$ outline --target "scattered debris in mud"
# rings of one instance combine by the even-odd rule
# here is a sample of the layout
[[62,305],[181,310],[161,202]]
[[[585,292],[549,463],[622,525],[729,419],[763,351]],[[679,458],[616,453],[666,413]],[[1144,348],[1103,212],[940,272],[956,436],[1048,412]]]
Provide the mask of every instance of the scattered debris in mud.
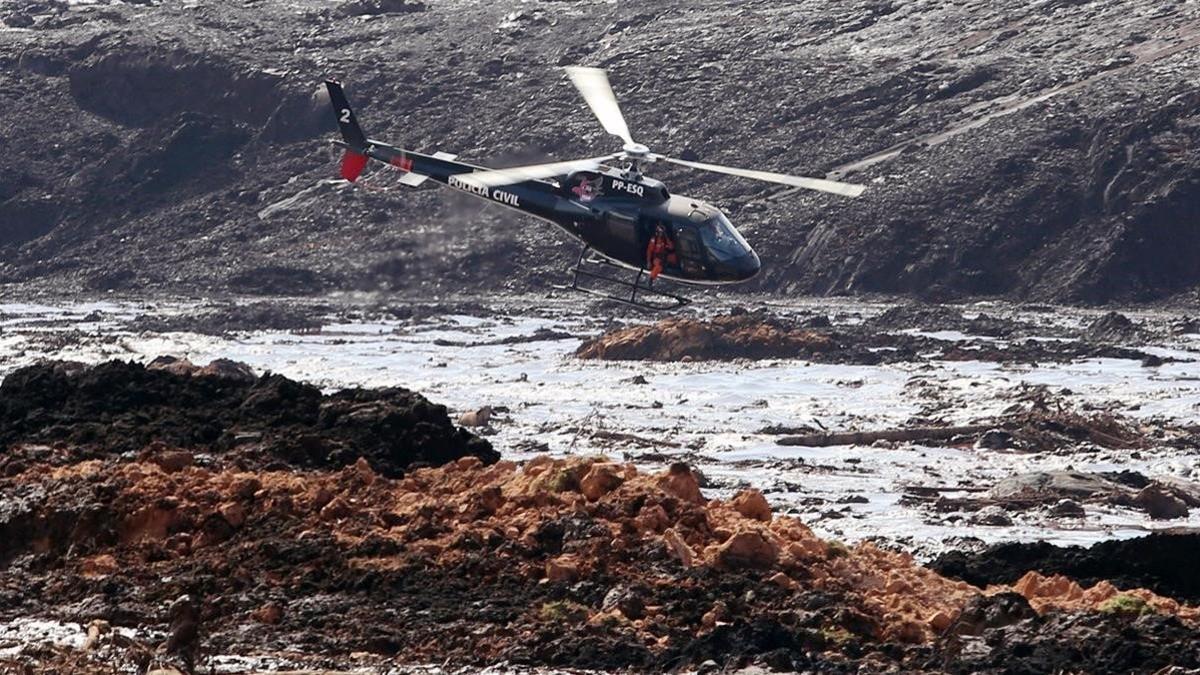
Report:
[[891,326],[911,326],[911,309],[889,316],[890,310],[866,325],[817,325],[813,321],[786,318],[763,311],[736,310],[709,318],[669,318],[658,322],[617,328],[584,342],[575,353],[581,359],[617,360],[690,361],[744,359],[804,359],[820,363],[859,364],[869,365],[921,360],[1017,362],[1021,363],[1064,362],[1087,358],[1112,358],[1137,360],[1150,367],[1164,364],[1168,359],[1141,350],[1113,345],[1106,341],[1095,343],[1079,340],[1043,340],[1030,337],[1000,341],[990,336],[1015,334],[1023,330],[1019,324],[980,317],[967,321],[958,310],[942,306],[929,306],[919,316],[923,319],[951,314],[959,318],[947,328],[982,329],[977,338],[965,333],[961,339],[945,339],[917,332],[891,332]]
[[262,330],[273,330],[297,332],[307,332],[319,330],[323,323],[318,314],[325,308],[294,303],[259,302],[255,303],[232,303],[191,313],[166,316],[154,314],[142,314],[129,323],[129,329],[156,333],[173,332],[190,332],[207,335],[226,335],[232,333]]
[[136,453],[152,445],[181,449],[170,461],[185,465],[203,458],[193,458],[191,453],[220,454],[245,467],[274,467],[337,468],[366,457],[382,475],[398,476],[411,467],[435,465],[469,455],[494,463],[499,456],[487,442],[451,424],[445,407],[430,402],[419,394],[400,388],[374,390],[348,389],[325,395],[316,387],[271,374],[258,376],[242,364],[219,360],[200,368],[185,360],[163,357],[147,365],[115,361],[92,367],[57,361],[19,369],[0,382],[0,443],[8,449],[0,459],[0,473],[13,475],[38,462],[63,463],[121,453]]
[[1200,449],[1200,431],[1193,426],[1176,424],[1160,420],[1136,420],[1116,412],[1100,410],[1082,411],[1065,398],[1041,386],[1023,386],[1015,392],[1013,404],[1000,416],[961,426],[916,427],[870,431],[849,431],[843,432],[781,427],[763,430],[778,435],[777,444],[787,446],[821,447],[838,445],[888,443],[927,443],[935,445],[972,447],[987,450],[1055,453],[1079,451],[1084,448],[1133,451],[1154,447],[1166,447]]

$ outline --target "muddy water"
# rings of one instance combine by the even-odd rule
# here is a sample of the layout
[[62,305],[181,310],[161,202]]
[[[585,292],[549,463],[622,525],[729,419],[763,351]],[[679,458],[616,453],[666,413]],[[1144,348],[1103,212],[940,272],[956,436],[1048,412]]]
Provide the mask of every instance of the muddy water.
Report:
[[[801,515],[821,535],[853,541],[872,538],[899,545],[923,557],[961,545],[964,534],[986,542],[1046,540],[1063,545],[1135,536],[1163,526],[1200,525],[1200,514],[1163,523],[1126,507],[1088,504],[1084,518],[1060,519],[1038,510],[1012,514],[1012,525],[966,527],[963,520],[900,503],[907,487],[936,488],[947,497],[968,496],[1016,473],[1047,470],[1122,471],[1190,479],[1197,459],[1192,451],[1162,448],[1135,454],[1103,450],[1046,455],[955,447],[891,446],[779,447],[764,427],[804,425],[832,430],[871,430],[902,426],[916,417],[963,425],[1001,413],[1025,384],[1046,385],[1080,406],[1105,407],[1136,417],[1192,420],[1200,407],[1200,338],[1181,336],[1138,347],[1183,361],[1148,368],[1133,360],[1091,359],[1062,364],[1015,365],[927,360],[875,366],[817,364],[795,360],[713,363],[606,363],[581,361],[571,356],[583,338],[599,331],[596,319],[565,308],[553,318],[515,313],[481,316],[454,315],[414,321],[329,319],[316,333],[254,332],[218,337],[186,333],[135,333],[125,326],[133,317],[148,313],[165,316],[196,311],[188,302],[148,305],[99,303],[64,306],[0,304],[0,374],[46,357],[95,362],[113,358],[147,361],[165,353],[203,362],[226,357],[327,387],[404,385],[460,413],[486,405],[500,409],[487,438],[506,456],[517,459],[539,450],[557,454],[603,453],[655,467],[681,458],[699,467],[710,483],[709,494],[722,497],[747,484],[762,488],[777,511]],[[986,310],[1046,324],[1048,334],[1092,318],[1081,312],[1023,314],[1017,309],[992,306]],[[877,313],[887,305],[803,305],[849,322]],[[943,340],[970,337],[940,333]]]

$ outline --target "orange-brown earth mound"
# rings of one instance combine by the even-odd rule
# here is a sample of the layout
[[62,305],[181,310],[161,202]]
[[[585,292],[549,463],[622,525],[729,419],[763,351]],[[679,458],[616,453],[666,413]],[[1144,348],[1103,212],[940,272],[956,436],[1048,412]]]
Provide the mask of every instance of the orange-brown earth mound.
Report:
[[[95,460],[66,465],[38,464],[0,481],[6,500],[0,520],[0,620],[33,615],[143,627],[166,627],[168,605],[185,592],[200,606],[198,636],[173,647],[178,651],[253,653],[299,651],[337,656],[366,651],[414,662],[452,661],[663,669],[712,659],[731,664],[758,658],[780,668],[975,669],[941,646],[948,637],[1004,627],[978,606],[1004,587],[984,591],[917,566],[910,557],[865,543],[849,547],[823,540],[794,518],[774,516],[761,494],[746,490],[729,501],[705,500],[692,473],[681,464],[657,474],[598,459],[533,459],[521,467],[506,461],[487,467],[474,457],[392,479],[377,474],[365,460],[335,472],[245,471],[195,465],[178,451],[158,450],[133,461]],[[1085,591],[1068,581],[1030,576],[1013,587],[1039,612],[1082,611],[1107,627],[1088,634],[1139,646],[1115,664],[1166,664],[1189,651],[1146,645],[1195,638],[1196,610],[1144,591],[1120,594],[1108,587]],[[1037,640],[1071,641],[1069,636],[1029,627],[1044,621],[1020,598],[1030,616],[1015,615]],[[1039,667],[1058,665],[1067,656],[1039,653]]]

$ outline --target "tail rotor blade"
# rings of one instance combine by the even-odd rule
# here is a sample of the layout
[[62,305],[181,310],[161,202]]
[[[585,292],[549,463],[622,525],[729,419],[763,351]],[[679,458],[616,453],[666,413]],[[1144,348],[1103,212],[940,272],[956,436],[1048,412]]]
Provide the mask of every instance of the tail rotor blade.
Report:
[[624,118],[605,71],[599,68],[583,67],[565,67],[567,74],[607,132],[623,139],[626,144],[633,145],[633,141]]
[[738,168],[685,160],[664,156],[656,156],[656,159],[696,169],[725,174],[819,191],[850,197],[857,197],[865,190],[865,186],[823,179],[795,176],[771,172]]

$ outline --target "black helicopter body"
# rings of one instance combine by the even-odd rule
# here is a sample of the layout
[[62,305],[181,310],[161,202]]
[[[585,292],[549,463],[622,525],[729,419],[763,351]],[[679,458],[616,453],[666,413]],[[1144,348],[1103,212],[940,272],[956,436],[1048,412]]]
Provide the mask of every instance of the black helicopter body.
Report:
[[[653,154],[630,139],[622,118],[616,126],[611,115],[621,116],[614,100],[594,100],[597,73],[607,90],[607,77],[595,69],[569,69],[573,79],[607,129],[626,140],[623,152],[609,156],[506,169],[492,169],[458,161],[448,153],[424,154],[366,138],[338,82],[326,82],[346,151],[342,163],[342,178],[355,182],[370,160],[376,160],[403,172],[400,182],[413,187],[429,180],[558,225],[585,245],[576,264],[571,288],[650,309],[669,309],[688,303],[687,299],[654,285],[657,277],[687,284],[731,284],[751,279],[762,267],[758,256],[720,210],[700,200],[671,194],[662,182],[642,175],[638,163],[662,160],[693,167],[855,196],[862,188],[835,182],[702,164]],[[629,295],[609,295],[580,284],[580,276],[619,285],[630,291]],[[637,273],[632,283],[594,271],[596,265],[623,267]],[[620,168],[606,163],[618,159],[630,160],[628,167]]]

